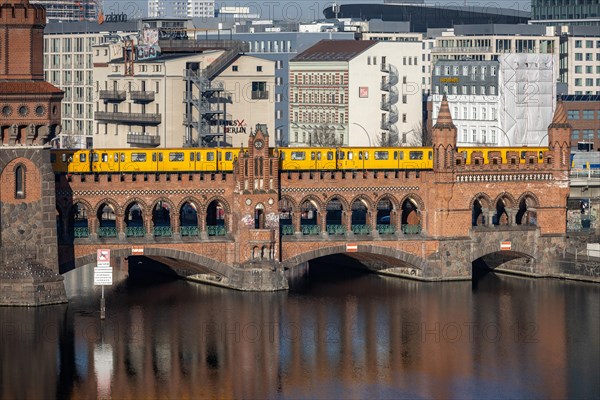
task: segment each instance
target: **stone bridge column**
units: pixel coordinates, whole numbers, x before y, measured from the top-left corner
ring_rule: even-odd
[[[379,236],[377,228],[377,212],[372,212],[374,211],[369,210],[367,214],[367,223],[370,225],[371,229],[371,234],[374,238]]]
[[[204,211],[205,212],[197,213],[197,220],[200,238],[206,240],[204,239],[208,239],[208,236],[206,224],[207,213]]]
[[[489,227],[493,226],[493,222],[492,224],[494,213],[495,215],[495,211],[487,208],[482,208],[482,214],[484,217],[484,222],[483,226]]]
[[[150,214],[147,219],[146,217],[144,220],[144,227],[146,231],[146,236],[150,238],[153,238],[154,236],[154,224],[152,218],[152,214]]]
[[[342,213],[342,224],[345,228],[346,230],[346,234],[352,234],[352,210],[346,211],[348,210],[343,210]]]
[[[120,240],[125,240],[127,235],[126,234],[125,214],[115,214],[116,221],[115,222],[116,227],[117,231],[117,238]]]
[[[89,236],[91,240],[96,240],[98,239],[97,228],[99,224],[98,225],[98,220],[97,216],[89,216],[88,219],[89,232]]]
[[[180,229],[180,217],[179,212],[175,212],[171,213],[171,219],[170,223],[171,223],[173,239],[178,240],[182,239],[181,238]]]
[[[507,208],[506,210],[508,217],[508,225],[511,226],[515,226],[516,224],[516,215],[518,210],[514,208]]]
[[[322,212],[319,210],[319,220],[321,230],[321,234],[325,237],[327,237],[327,233],[326,220],[327,213],[326,210]]]
[[[294,229],[294,232],[295,236],[300,237],[302,236],[301,223],[301,214],[303,214],[299,211],[300,212],[292,212],[292,225]]]

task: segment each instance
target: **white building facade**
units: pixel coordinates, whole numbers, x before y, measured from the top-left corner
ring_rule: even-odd
[[[215,11],[214,4],[214,0],[148,0],[148,18],[184,18],[199,17],[210,18],[214,17]]]
[[[323,40],[296,57],[290,63],[290,137],[289,144],[293,146],[326,145],[372,146],[385,145],[420,145],[422,112],[421,90],[419,82],[411,83],[412,77],[421,77],[421,44],[417,42],[402,42],[330,40]]]

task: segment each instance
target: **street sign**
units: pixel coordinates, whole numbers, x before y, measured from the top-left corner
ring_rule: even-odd
[[[144,254],[144,247],[140,246],[133,246],[132,249],[132,255],[136,256],[140,256]]]
[[[512,248],[512,246],[511,242],[501,242],[500,249],[502,251],[510,251]]]
[[[94,285],[98,286],[99,285],[112,285],[113,275],[113,268],[109,267],[95,267],[94,270]]]
[[[98,249],[97,252],[97,267],[110,267],[110,249]]]
[[[347,244],[346,247],[346,252],[357,252],[358,250],[358,246],[355,244]]]

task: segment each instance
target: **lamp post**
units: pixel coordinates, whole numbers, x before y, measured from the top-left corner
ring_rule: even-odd
[[[365,133],[367,137],[369,142],[369,146],[372,146],[372,142],[369,134],[367,130],[361,125],[357,123],[354,122],[351,124],[359,126]]]

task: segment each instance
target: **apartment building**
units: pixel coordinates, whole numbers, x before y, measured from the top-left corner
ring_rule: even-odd
[[[93,83],[93,46],[113,41],[137,32],[137,22],[105,23],[101,25],[95,22],[82,21],[84,22],[52,22],[47,24],[44,31],[44,62],[45,80],[53,84],[65,92],[62,104],[62,133],[57,137],[55,145],[61,147],[84,148],[92,146],[94,129],[93,120],[94,103],[95,99]]]
[[[572,128],[571,139],[571,147],[575,149],[600,152],[600,95],[573,95],[561,96],[567,113],[567,117]],[[600,153],[597,153],[595,164],[600,164]]]
[[[109,148],[148,147],[215,146],[240,146],[247,143],[251,125],[266,124],[269,131],[274,130],[274,110],[271,89],[275,82],[273,62],[245,55],[237,55],[232,58],[226,57],[223,63],[226,50],[214,50],[201,53],[165,54],[153,58],[127,62],[123,57],[128,49],[121,43],[94,46],[94,93],[97,97],[94,107],[95,128],[94,146]],[[219,65],[218,69],[210,69],[211,65]]]
[[[214,0],[148,0],[148,18],[187,18],[198,17],[209,18],[214,17],[215,13]]]
[[[421,43],[415,42],[323,40],[297,56],[290,62],[290,146],[319,145],[341,145],[364,146],[387,145],[417,145],[421,143],[422,129],[421,124],[422,106],[420,85],[412,83],[410,77],[420,76]]]
[[[574,26],[561,31],[560,41],[560,68],[561,80],[567,84],[568,88],[567,93],[577,95],[589,95],[600,94],[600,31],[598,27],[578,26]]]
[[[433,94],[431,98],[431,119],[428,126],[435,124],[443,95],[447,94],[453,121],[458,131],[457,145],[462,146],[538,146],[547,144],[547,127],[551,122],[555,106],[556,90],[554,68],[556,57],[551,55],[519,54],[505,54],[494,60],[479,61],[473,60],[440,60],[435,63],[433,75]]]
[[[321,40],[329,38],[337,40],[353,40],[353,33],[346,32],[324,33],[276,32],[260,32],[258,33],[234,33],[226,36],[234,40],[242,41],[248,46],[248,50],[245,54],[273,61],[275,65],[274,107],[275,113],[275,131],[270,133],[278,145],[285,146],[289,143],[289,100],[288,96],[289,84],[289,63],[296,55],[309,48]],[[224,35],[206,34],[198,34],[198,40],[216,40]]]
[[[531,6],[532,10],[532,23],[548,25],[583,25],[600,26],[600,3],[596,0],[532,0]]]

